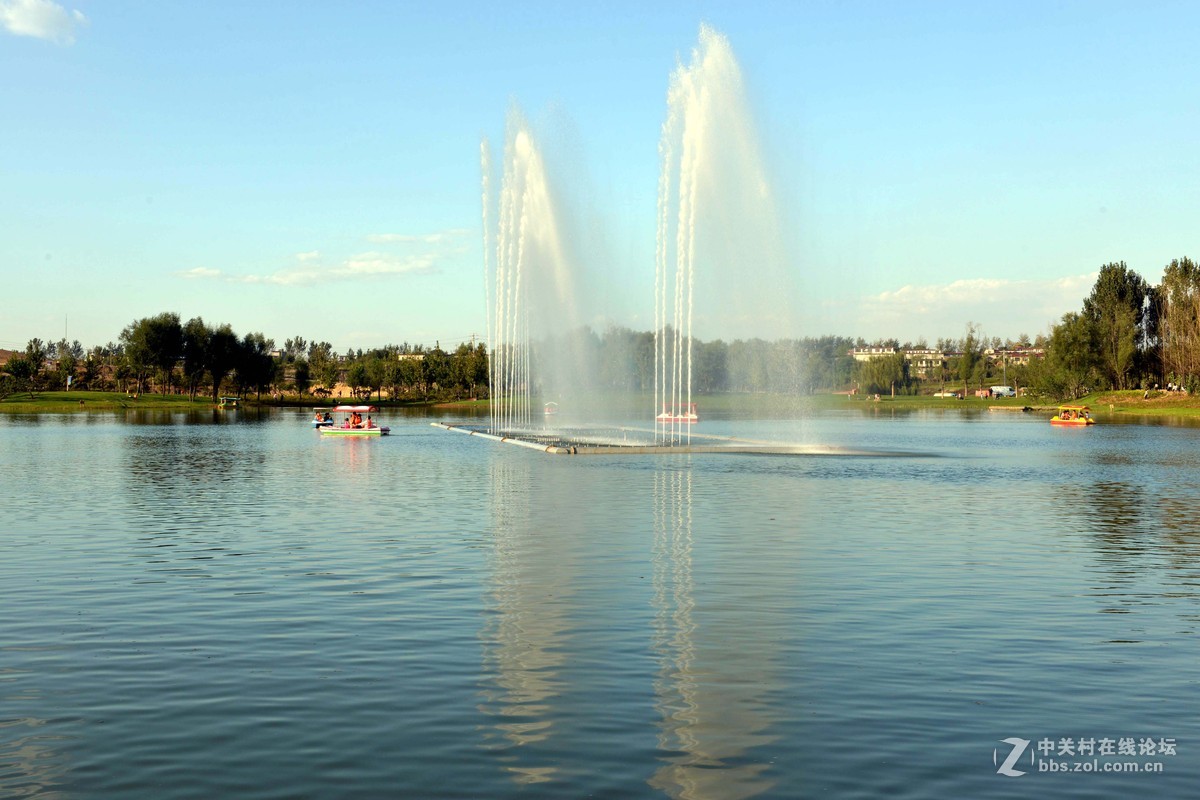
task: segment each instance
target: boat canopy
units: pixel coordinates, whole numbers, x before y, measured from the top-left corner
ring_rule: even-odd
[[[1059,410],[1089,411],[1090,410],[1089,406],[1083,405],[1058,405]]]
[[[332,408],[332,411],[337,412],[377,412],[379,408],[369,405],[337,405]]]

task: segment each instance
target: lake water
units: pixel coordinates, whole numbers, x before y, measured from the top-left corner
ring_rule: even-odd
[[[1193,796],[1200,779],[1200,428],[1114,424],[1062,431],[1031,415],[856,412],[788,422],[705,421],[703,431],[920,453],[906,457],[549,456],[432,428],[429,417],[384,415],[394,435],[376,440],[323,440],[298,412],[200,416],[0,416],[0,796],[53,798],[378,797],[967,798]]]

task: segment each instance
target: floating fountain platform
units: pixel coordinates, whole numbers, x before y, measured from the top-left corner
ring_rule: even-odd
[[[501,443],[515,445],[556,455],[710,454],[833,456],[840,457],[929,457],[935,454],[918,452],[875,450],[824,445],[790,444],[721,436],[690,434],[691,438],[702,443],[687,443],[687,437],[665,443],[654,441],[655,430],[619,427],[611,428],[583,428],[567,430],[540,430],[492,431],[484,427],[433,422],[432,426]]]

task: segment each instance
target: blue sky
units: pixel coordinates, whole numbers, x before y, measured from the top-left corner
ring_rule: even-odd
[[[20,347],[31,337],[105,343],[134,319],[168,310],[282,340],[297,334],[344,349],[403,342],[452,345],[484,330],[479,140],[502,141],[506,111],[517,103],[555,152],[571,194],[570,211],[611,265],[598,280],[607,320],[648,330],[652,311],[657,150],[670,72],[694,48],[702,21],[726,35],[739,62],[777,196],[796,285],[794,335],[960,337],[971,320],[992,337],[1037,333],[1080,304],[1101,264],[1121,259],[1154,283],[1172,257],[1200,257],[1200,62],[1194,42],[1200,7],[1193,3],[598,2],[594,3],[201,3],[0,0],[0,323],[0,347]]]

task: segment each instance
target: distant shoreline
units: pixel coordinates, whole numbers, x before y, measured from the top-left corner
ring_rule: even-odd
[[[217,410],[221,407],[208,396],[197,396],[194,400],[185,395],[140,394],[136,396],[121,392],[77,391],[37,392],[32,399],[25,391],[0,400],[0,413],[75,413],[128,411],[132,410],[193,411]],[[436,400],[405,400],[363,401],[346,398],[322,401],[316,397],[273,399],[268,396],[260,400],[252,397],[239,400],[239,408],[296,408],[310,410],[316,407],[330,408],[340,403],[367,403],[384,408],[411,408],[432,407],[443,404]]]
[[[722,393],[714,395],[697,395],[702,419],[705,409],[725,411],[736,408],[751,411],[778,411],[783,407],[798,414],[855,408],[865,411],[872,409],[921,410],[997,410],[1049,414],[1058,406],[1057,402],[1046,398],[948,398],[925,395],[881,395],[877,401],[873,395],[822,394],[803,396]],[[185,395],[142,394],[136,397],[120,392],[55,391],[38,393],[32,400],[26,392],[0,399],[0,413],[18,414],[147,411],[221,411],[209,396],[190,399]],[[1132,390],[1096,393],[1070,402],[1090,406],[1094,415],[1120,417],[1200,419],[1200,397],[1181,393]],[[447,400],[371,400],[299,398],[272,399],[268,396],[260,400],[248,398],[239,401],[243,409],[331,407],[339,403],[369,403],[383,409],[435,409],[479,412],[487,410],[489,403],[487,399]]]

